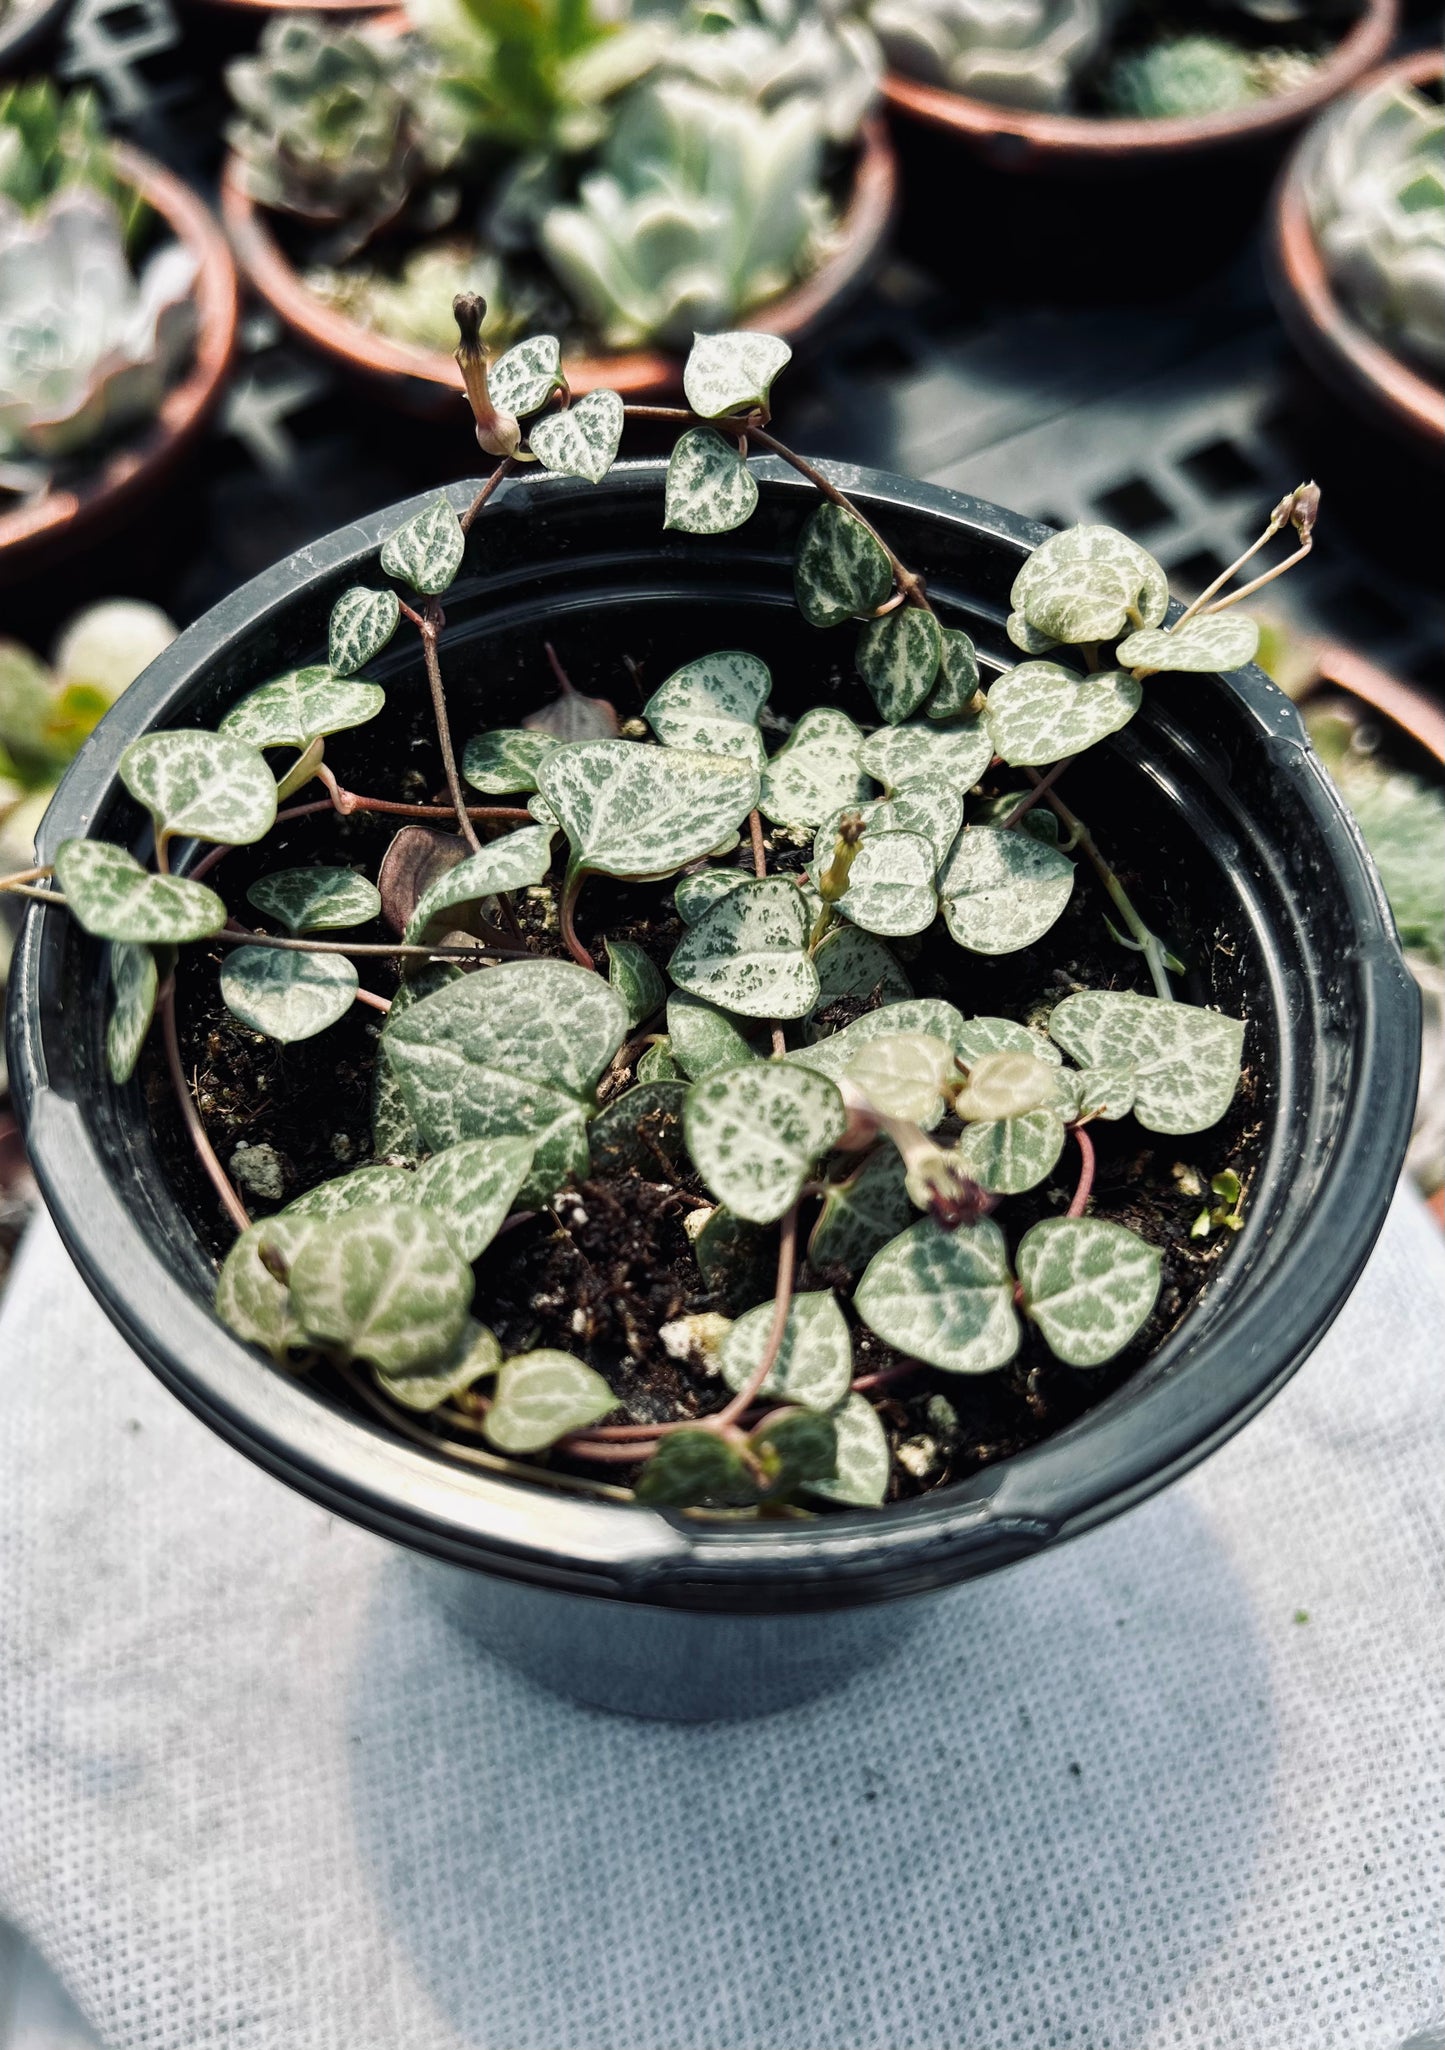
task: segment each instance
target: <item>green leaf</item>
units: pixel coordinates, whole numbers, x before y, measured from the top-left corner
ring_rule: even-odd
[[[378,1157],[403,1160],[413,1165],[425,1149],[403,1089],[390,1061],[385,1030],[378,1044],[372,1079],[371,1120],[373,1151]],[[450,962],[435,962],[416,969],[398,988],[387,1016],[387,1025],[394,1025],[410,1006],[459,978],[462,971]]]
[[[364,1166],[313,1187],[286,1205],[282,1215],[289,1217],[333,1218],[358,1208],[402,1204],[413,1200],[414,1176],[406,1170],[393,1166],[377,1164]]]
[[[707,1187],[738,1216],[763,1225],[778,1220],[797,1198],[818,1159],[836,1143],[847,1123],[843,1100],[835,1084],[805,1067],[758,1062],[715,1072],[692,1085],[687,1100],[685,1126],[688,1149]]]
[[[882,545],[855,515],[827,500],[813,511],[802,530],[795,559],[794,576],[796,600],[808,624],[821,628],[832,627],[856,615],[871,616],[888,598],[893,588],[892,566]]]
[[[500,1370],[495,1398],[483,1425],[488,1440],[501,1452],[524,1456],[546,1449],[568,1433],[595,1423],[617,1407],[617,1398],[603,1377],[570,1353],[541,1348],[509,1359]]]
[[[541,409],[562,381],[560,344],[556,336],[543,334],[529,337],[508,350],[490,366],[488,374],[489,393],[496,408],[520,421]]]
[[[1021,664],[996,680],[989,691],[986,724],[993,748],[1012,766],[1049,764],[1081,752],[1128,723],[1142,703],[1142,686],[1124,670],[1108,670],[1082,678],[1058,664],[1040,661]]]
[[[877,1250],[909,1225],[915,1214],[905,1187],[903,1161],[890,1143],[869,1154],[850,1178],[828,1184],[808,1245],[808,1261],[815,1271],[840,1267],[853,1275],[863,1268]]]
[[[905,936],[925,930],[938,911],[933,879],[937,861],[932,843],[916,833],[895,831],[877,833],[869,831],[858,845],[844,896],[838,901],[837,910],[850,922],[878,935]]]
[[[1057,850],[1017,831],[970,826],[960,835],[937,881],[946,921],[953,939],[970,951],[987,955],[1002,954],[1030,946],[1049,930],[1064,911],[1074,886],[1074,865]]]
[[[779,338],[751,330],[696,335],[684,369],[683,386],[688,406],[700,418],[711,419],[768,405],[772,381],[792,358],[791,347]]]
[[[900,831],[918,835],[930,843],[936,870],[954,843],[963,820],[964,802],[962,795],[937,783],[920,783],[894,797],[847,808],[824,823],[815,837],[811,873],[820,874],[832,858],[839,826],[846,810],[857,812],[869,834],[876,836]]]
[[[819,982],[819,995],[813,1017],[841,997],[869,1000],[877,992],[880,1002],[885,1004],[912,997],[912,987],[906,974],[884,943],[856,926],[840,925],[826,935],[812,958]],[[809,1036],[816,1036],[816,1027],[810,1023]]]
[[[889,725],[898,725],[922,705],[934,686],[942,656],[942,631],[934,614],[919,607],[905,605],[866,626],[859,637],[855,663],[882,716]]]
[[[1081,1068],[1108,1068],[1133,1077],[1135,1117],[1147,1130],[1176,1135],[1203,1130],[1217,1122],[1229,1106],[1239,1082],[1244,1040],[1244,1023],[1200,1007],[1124,992],[1085,991],[1067,998],[1055,1008],[1048,1027],[1052,1036]]]
[[[967,1082],[954,1098],[954,1111],[961,1120],[981,1122],[1015,1118],[1039,1109],[1059,1106],[1063,1077],[1059,1063],[1043,1055],[1041,1040],[1035,1048],[1005,1048],[986,1052],[969,1063]]]
[[[841,809],[866,800],[872,791],[871,781],[859,766],[858,759],[864,736],[848,715],[829,707],[817,707],[803,714],[783,748],[771,759],[763,775],[758,807],[770,821],[801,827],[816,827]]]
[[[1016,611],[1009,614],[1006,624],[1006,630],[1009,640],[1024,653],[1032,657],[1044,656],[1060,645],[1056,638],[1031,626],[1022,613]]]
[[[760,1399],[797,1404],[820,1413],[834,1410],[846,1397],[852,1377],[852,1348],[848,1325],[831,1290],[794,1296],[791,1303],[778,1356],[760,1391]],[[720,1360],[722,1375],[733,1392],[741,1391],[761,1363],[772,1326],[775,1304],[772,1300],[750,1310],[733,1324],[722,1342]]]
[[[796,884],[785,876],[748,881],[716,901],[684,935],[668,963],[669,974],[681,990],[739,1015],[758,1018],[793,1018],[805,1016],[815,1005],[819,991],[818,976],[806,951],[810,922],[808,908]]]
[[[177,944],[210,936],[221,929],[228,916],[224,901],[210,889],[182,878],[152,874],[123,849],[102,841],[74,839],[62,843],[55,858],[55,874],[63,889],[69,911],[85,931],[99,938],[143,944]]]
[[[957,1143],[957,1154],[968,1175],[987,1191],[1004,1195],[1020,1193],[1036,1186],[1051,1173],[1063,1150],[1065,1131],[1063,1119],[1054,1108],[1039,1108],[1023,1114],[992,1121],[967,1123]]]
[[[638,1084],[688,1079],[673,1055],[670,1037],[664,1035],[647,1048],[639,1058],[634,1071]]]
[[[1129,1113],[1134,1107],[1135,1075],[1133,1068],[1116,1065],[1102,1065],[1061,1072],[1061,1089],[1067,1092],[1063,1107],[1071,1120],[1102,1118],[1107,1121],[1115,1121]]]
[[[354,927],[378,917],[381,906],[380,894],[371,882],[347,867],[306,867],[279,871],[257,879],[246,891],[248,903],[283,925],[292,937],[309,932]]]
[[[859,765],[882,784],[890,798],[918,784],[941,784],[960,795],[972,787],[988,767],[995,747],[982,717],[969,717],[951,726],[898,725],[882,729],[867,739],[859,753]]]
[[[329,622],[328,655],[330,669],[338,677],[352,676],[385,647],[394,634],[400,618],[399,600],[393,591],[354,586],[342,594],[333,607]]]
[[[751,879],[747,872],[737,869],[704,869],[680,878],[674,889],[674,904],[684,924],[694,925],[711,906]]]
[[[359,977],[353,964],[345,955],[287,951],[258,946],[240,946],[229,953],[219,975],[220,991],[227,1008],[248,1027],[286,1045],[314,1037],[345,1016],[356,998]]]
[[[1058,1218],[1041,1221],[1028,1231],[1018,1247],[1017,1264],[1027,1314],[1037,1323],[1053,1353],[1075,1367],[1095,1367],[1116,1356],[1132,1339],[1151,1313],[1160,1288],[1161,1253],[1124,1226],[1096,1218]]]
[[[938,998],[912,998],[901,1002],[891,1002],[856,1019],[845,1028],[809,1046],[789,1051],[788,1059],[835,1078],[844,1075],[862,1047],[878,1037],[899,1033],[916,1033],[935,1036],[960,1053],[964,1042],[965,1022],[953,1004]]]
[[[875,1333],[900,1352],[947,1371],[972,1374],[991,1371],[1007,1363],[1019,1349],[1020,1329],[1013,1302],[1013,1282],[1003,1235],[992,1219],[948,1233],[931,1218],[922,1219],[879,1251],[870,1262],[855,1292],[854,1308]]]
[[[874,1110],[885,1116],[901,1119],[929,1130],[939,1122],[946,1108],[942,1085],[957,1079],[956,1061],[950,1044],[934,1035],[917,1033],[889,1033],[876,1036],[859,1047],[846,1071],[846,1080],[862,1093]]]
[[[120,756],[119,771],[128,791],[152,814],[158,842],[179,834],[230,845],[247,845],[263,837],[274,825],[277,801],[275,779],[258,750],[246,742],[198,729],[181,729],[150,733],[131,743]]]
[[[699,428],[682,433],[674,445],[666,475],[664,528],[703,535],[727,533],[744,524],[758,505],[758,485],[736,443],[711,429]]]
[[[463,752],[462,769],[466,781],[479,791],[489,794],[523,794],[535,791],[537,770],[561,743],[552,734],[523,728],[500,728],[471,737]]]
[[[302,1330],[314,1342],[343,1357],[364,1360],[395,1376],[448,1354],[465,1327],[473,1290],[473,1275],[442,1222],[425,1208],[396,1205],[363,1206],[317,1221],[290,1266],[291,1308]]]
[[[770,1235],[759,1227],[739,1218],[721,1204],[710,1213],[690,1213],[703,1220],[691,1243],[706,1288],[722,1302],[724,1308],[735,1314],[754,1304],[767,1282],[773,1266],[769,1243]]]
[[[576,476],[596,484],[604,479],[616,458],[624,425],[624,406],[620,396],[609,390],[599,390],[586,395],[565,411],[554,413],[536,421],[529,432],[529,448],[548,470],[561,475]]]
[[[1129,609],[1134,593],[1128,576],[1116,566],[1102,562],[1073,562],[1062,564],[1032,586],[1027,601],[1027,617],[1031,625],[1062,644],[1085,645],[1113,641],[1130,623]]]
[[[968,634],[957,628],[944,628],[939,672],[933,688],[922,708],[923,716],[929,720],[946,721],[968,714],[979,687],[979,670],[974,642]]]
[[[573,869],[622,876],[661,876],[707,854],[740,826],[758,798],[758,773],[749,763],[725,757],[616,739],[579,743],[559,749],[538,768],[539,789],[556,813],[571,843]]]
[[[154,953],[150,947],[116,940],[110,947],[110,977],[114,994],[107,1036],[107,1063],[112,1080],[119,1085],[128,1081],[135,1070],[154,1013],[159,980]]]
[[[410,1179],[410,1197],[441,1216],[464,1259],[474,1262],[493,1240],[531,1172],[534,1148],[524,1137],[497,1137],[459,1142],[426,1159]]]
[[[446,1401],[469,1390],[478,1381],[496,1372],[501,1363],[501,1346],[491,1330],[469,1317],[455,1346],[443,1361],[430,1363],[422,1372],[392,1375],[374,1367],[373,1372],[378,1386],[385,1395],[401,1406],[417,1412],[432,1412]]]
[[[423,893],[407,923],[404,936],[406,944],[433,944],[436,934],[459,922],[449,915],[466,906],[476,905],[497,894],[541,883],[551,862],[550,833],[542,826],[531,826],[507,833],[441,874]]]
[[[595,1173],[622,1173],[633,1167],[646,1179],[657,1181],[669,1166],[674,1171],[684,1164],[683,1117],[687,1088],[686,1080],[680,1079],[641,1079],[605,1108],[590,1127],[589,1138],[591,1164]]]
[[[764,1499],[782,1499],[799,1487],[831,1479],[836,1473],[836,1433],[832,1418],[799,1408],[764,1420],[750,1436],[749,1445],[768,1479]]]
[[[263,1249],[272,1261],[288,1272],[317,1227],[315,1219],[281,1216],[263,1220],[242,1233],[230,1250],[220,1272],[214,1302],[217,1316],[243,1341],[258,1346],[284,1366],[289,1352],[307,1343],[293,1310],[289,1285],[278,1278],[262,1257]]]
[[[701,1429],[674,1432],[665,1437],[637,1480],[635,1492],[638,1502],[661,1507],[720,1506],[745,1506],[757,1500],[758,1490],[738,1452],[713,1431]]]
[[[715,1007],[684,992],[674,992],[668,996],[666,1022],[674,1058],[689,1079],[698,1080],[717,1069],[733,1067],[755,1058],[750,1046],[736,1023]]]
[[[1168,585],[1164,572],[1145,550],[1116,530],[1086,523],[1052,535],[1032,553],[1015,578],[1010,603],[1036,631],[1055,634],[1047,619],[1048,604],[1041,609],[1035,599],[1046,583],[1054,582],[1056,601],[1070,588],[1085,597],[1092,575],[1100,590],[1114,591],[1116,584],[1124,595],[1120,623],[1113,630],[1080,636],[1085,640],[1112,639],[1121,631],[1131,603],[1145,627],[1159,625],[1168,609]],[[1056,633],[1057,640],[1072,640],[1071,633]],[[1026,653],[1048,652],[1044,649],[1026,648]]]
[[[865,1394],[852,1393],[833,1419],[836,1434],[834,1478],[810,1481],[806,1492],[827,1501],[858,1507],[878,1506],[885,1500],[891,1472],[891,1450],[881,1421]]]
[[[241,699],[220,722],[220,733],[257,748],[285,746],[304,751],[314,740],[367,723],[383,709],[386,694],[380,686],[339,677],[328,665],[312,665],[275,678]]]
[[[609,981],[624,1000],[632,1026],[639,1026],[665,1005],[667,990],[662,974],[641,946],[629,941],[610,938],[606,941]]]
[[[446,499],[440,496],[391,535],[380,551],[380,567],[385,574],[396,577],[422,595],[437,596],[449,588],[461,566],[465,549],[465,538],[458,516]]]
[[[715,754],[734,755],[762,769],[766,760],[757,721],[772,684],[766,665],[756,657],[734,649],[696,658],[669,676],[643,707],[643,715],[664,745]]]
[[[1117,650],[1117,661],[1130,667],[1168,673],[1227,673],[1253,661],[1259,645],[1259,623],[1234,611],[1215,616],[1200,616],[1171,630],[1147,628],[1130,636]]]
[[[1058,1050],[1044,1034],[1007,1019],[984,1015],[959,1021],[959,1027],[950,1040],[963,1064],[970,1069],[988,1056],[1000,1052],[1022,1052],[1061,1069],[1062,1062]]]

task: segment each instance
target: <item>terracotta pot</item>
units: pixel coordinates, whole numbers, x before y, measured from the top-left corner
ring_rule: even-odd
[[[43,496],[0,513],[0,583],[33,570],[44,558],[67,553],[110,527],[167,477],[203,432],[218,401],[234,352],[238,307],[238,284],[228,245],[210,213],[189,188],[151,159],[118,142],[113,148],[117,168],[173,233],[200,261],[192,293],[198,309],[198,330],[191,368],[166,394],[155,417],[109,453],[80,482],[51,487]]]
[[[247,193],[241,163],[234,155],[227,160],[221,190],[222,213],[240,265],[252,285],[294,333],[347,370],[374,382],[391,402],[409,411],[432,414],[448,409],[463,387],[452,356],[390,339],[325,306],[307,287],[274,237],[269,216]],[[875,119],[864,128],[850,199],[841,223],[841,246],[809,280],[745,317],[741,324],[799,342],[866,281],[881,252],[892,219],[896,193],[895,159],[883,122]],[[605,386],[638,403],[669,397],[681,389],[682,358],[655,348],[617,354],[567,358],[565,371],[574,394]]]
[[[1271,241],[1271,281],[1280,318],[1300,352],[1318,376],[1376,423],[1384,426],[1436,461],[1445,459],[1445,390],[1396,356],[1361,325],[1336,296],[1309,219],[1305,195],[1307,171],[1323,141],[1322,125],[1304,137],[1289,162],[1275,192]],[[1445,64],[1438,49],[1419,53],[1383,67],[1359,83],[1354,99],[1389,79],[1421,86],[1440,81]]]

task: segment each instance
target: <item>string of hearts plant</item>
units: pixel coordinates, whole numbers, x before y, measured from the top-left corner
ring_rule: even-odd
[[[1165,575],[1145,551],[1112,529],[1082,526],[1047,539],[1018,572],[1008,633],[1025,658],[984,691],[969,635],[939,621],[923,583],[835,485],[768,432],[770,386],[791,352],[757,332],[698,336],[685,371],[686,408],[630,408],[608,390],[571,403],[554,337],[531,338],[489,366],[478,341],[482,304],[462,298],[458,358],[492,476],[460,518],[442,496],[386,539],[379,584],[347,590],[330,616],[329,659],[253,689],[211,731],[154,731],[125,749],[120,776],[154,821],[153,866],[104,841],[76,840],[3,886],[58,903],[111,948],[110,1073],[131,1078],[154,1016],[189,1136],[238,1232],[215,1292],[221,1319],[291,1372],[327,1365],[394,1427],[453,1458],[537,1477],[609,1472],[649,1503],[773,1513],[882,1502],[890,1487],[891,1450],[877,1407],[889,1383],[923,1369],[988,1376],[1012,1360],[1029,1319],[1060,1361],[1087,1371],[1117,1356],[1149,1319],[1161,1283],[1159,1250],[1091,1209],[1094,1122],[1132,1116],[1151,1134],[1196,1134],[1222,1118],[1240,1081],[1244,1023],[1173,998],[1173,960],[1055,785],[1071,761],[1131,719],[1153,674],[1232,670],[1253,656],[1257,629],[1231,608],[1309,550],[1319,494],[1305,485],[1280,502],[1257,544],[1169,628]],[[853,656],[880,718],[870,733],[833,706],[808,709],[770,756],[762,735],[772,679],[757,655],[725,649],[690,660],[650,695],[636,739],[621,734],[612,705],[571,690],[521,726],[476,733],[456,757],[441,666],[446,593],[488,499],[525,462],[598,483],[614,462],[628,414],[680,428],[666,473],[666,526],[711,535],[743,524],[759,499],[748,452],[771,451],[809,478],[820,494],[795,552],[796,602],[819,631],[860,624]],[[384,1013],[374,1080],[374,1158],[254,1223],[213,1148],[183,1070],[174,1005],[180,949],[225,946],[219,993],[238,1021],[284,1045],[324,1032],[360,1001]],[[474,1262],[526,1219],[565,1235],[584,1216],[581,1189],[640,1176],[682,1205],[703,1309],[662,1329],[660,1355],[628,1360],[628,1400],[602,1348],[541,1345],[511,1356],[473,1314]],[[897,945],[941,925],[967,961],[1034,945],[1069,904],[1079,852],[1094,868],[1157,994],[1075,988],[1038,1028],[914,993]],[[404,805],[344,789],[325,756],[330,738],[376,717],[385,693],[361,674],[406,621],[419,635],[450,802]],[[251,883],[247,903],[277,930],[244,924],[205,878],[280,822],[325,812],[396,815],[401,827],[374,881],[345,865],[280,869]],[[646,883],[684,928],[665,962],[621,936],[590,953],[576,931],[579,898],[593,876]],[[1051,1176],[1071,1137],[1080,1168],[1068,1209],[1009,1235],[1007,1202]],[[1288,561],[1221,597],[1242,564],[1288,527],[1298,542]],[[687,1403],[635,1392],[642,1376],[682,1358],[695,1369]],[[405,920],[397,943],[343,936],[376,917],[384,896]],[[885,1373],[856,1371],[854,1337],[871,1333],[897,1356]],[[361,987],[359,966],[380,955],[401,977],[392,999]],[[996,765],[1023,771],[1024,789],[982,798],[975,786]],[[525,931],[519,912],[551,886],[556,916]],[[211,843],[185,875],[169,871],[175,841]],[[415,830],[418,820],[455,826],[465,845]],[[799,1288],[803,1256],[834,1287]],[[804,867],[778,865],[789,846],[811,846]]]

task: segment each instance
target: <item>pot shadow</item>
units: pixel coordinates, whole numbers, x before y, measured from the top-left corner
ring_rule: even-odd
[[[1097,1533],[930,1602],[905,1654],[827,1698],[763,1721],[687,1726],[627,1719],[563,1703],[472,1647],[431,1597],[417,1563],[398,1555],[379,1579],[352,1688],[350,1746],[356,1839],[378,1904],[461,2043],[531,2050],[745,2050],[778,2043],[887,2050],[957,2041],[1122,2050],[1143,2042],[1233,1929],[1270,1803],[1275,1731],[1269,1670],[1247,1595],[1216,1532],[1176,1489]]]

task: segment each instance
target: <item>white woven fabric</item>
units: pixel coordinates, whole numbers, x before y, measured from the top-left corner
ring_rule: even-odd
[[[91,1305],[47,1225],[33,1231],[0,1324],[0,1902],[49,1956],[111,2050],[949,2050],[1388,2050],[1441,2039],[1445,1945],[1445,1250],[1413,1198],[1401,1197],[1362,1285],[1328,1341],[1281,1398],[1201,1471],[1078,1544],[948,1596],[904,1665],[861,1677],[845,1693],[770,1721],[707,1728],[640,1724],[562,1705],[480,1656],[431,1608],[401,1557],[294,1496],[217,1441],[154,1382]]]

